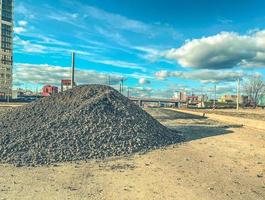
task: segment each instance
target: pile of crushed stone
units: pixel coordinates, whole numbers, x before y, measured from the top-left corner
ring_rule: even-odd
[[[17,166],[30,166],[43,165],[61,162],[94,159],[100,159],[113,156],[129,155],[136,152],[145,152],[149,150],[176,143],[181,141],[181,137],[174,131],[167,128],[162,125],[137,105],[112,88],[107,86],[99,85],[87,85],[85,86],[79,86],[75,88],[53,96],[43,98],[40,100],[19,108],[17,108],[5,114],[0,120],[0,163],[12,163]]]

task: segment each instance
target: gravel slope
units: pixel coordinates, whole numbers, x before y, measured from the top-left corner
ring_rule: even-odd
[[[136,152],[145,151],[181,141],[180,136],[171,130],[162,125],[147,113],[125,97],[112,88],[100,85],[89,85],[85,86],[80,86],[60,94],[42,99],[26,106],[15,109],[3,117],[0,121],[0,162],[5,163],[11,163],[18,166],[25,165],[37,165],[78,160],[84,160],[94,158],[102,158],[113,156],[127,155]]]

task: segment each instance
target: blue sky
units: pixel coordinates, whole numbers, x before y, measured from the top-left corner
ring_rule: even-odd
[[[216,84],[220,93],[235,93],[235,80],[253,73],[264,75],[265,59],[265,2],[257,0],[224,0],[220,1],[206,0],[155,0],[107,0],[103,1],[89,0],[56,0],[16,0],[15,4],[14,71],[14,81],[15,87],[40,87],[44,84],[60,85],[60,80],[68,77],[72,51],[77,52],[77,80],[78,84],[93,83],[106,84],[110,78],[113,85],[117,85],[122,77],[126,78],[125,85],[131,88],[135,95],[171,97],[174,91],[184,91],[211,92],[214,84]]]

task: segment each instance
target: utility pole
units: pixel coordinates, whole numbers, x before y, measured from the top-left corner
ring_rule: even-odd
[[[7,100],[8,104],[10,101],[10,87],[8,86]],[[12,94],[12,88],[11,90],[11,96]]]
[[[120,93],[122,93],[123,95],[124,89],[124,77],[122,77],[120,83]]]
[[[121,77],[120,82],[120,93],[123,94],[124,92],[124,81],[127,80],[123,77]],[[125,92],[126,92],[126,91],[125,90]],[[125,95],[126,95],[126,94],[125,93]]]
[[[201,92],[201,102],[203,105],[204,101],[204,93],[203,95],[204,91],[203,93],[203,87],[202,85]]]
[[[216,83],[214,86],[214,103],[213,107],[215,110],[216,106]]]
[[[237,110],[239,110],[239,106],[241,105],[239,105],[240,91],[240,78],[238,78],[237,83]]]
[[[36,84],[35,86],[36,88],[35,89],[36,97],[38,94],[38,81],[36,79],[35,84]]]
[[[38,94],[38,85],[36,85],[35,91],[36,97]]]
[[[205,108],[203,107],[205,107],[204,100],[203,87],[202,85],[201,92],[201,107]]]
[[[110,87],[111,83],[111,79],[109,74],[108,76],[108,84]]]
[[[72,64],[71,79],[71,88],[75,87],[74,86],[75,78],[75,52],[72,52]]]

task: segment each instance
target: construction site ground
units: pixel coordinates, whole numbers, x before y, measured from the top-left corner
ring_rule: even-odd
[[[189,109],[189,110],[197,112],[204,112],[210,114],[214,114],[230,116],[235,117],[241,117],[249,119],[260,120],[264,120],[265,122],[265,109],[259,108],[254,109],[252,108],[240,108],[239,110],[233,109],[214,109],[216,110],[210,109]]]
[[[104,160],[93,160],[85,162],[66,163],[40,167],[16,167],[4,164],[0,164],[0,199],[117,199],[154,199],[213,200],[239,199],[250,200],[265,200],[265,130],[252,129],[234,124],[227,124],[215,121],[199,116],[159,108],[157,109],[147,109],[149,113],[165,125],[180,131],[186,137],[185,142],[149,152],[143,155],[139,154],[127,157],[111,158]]]

